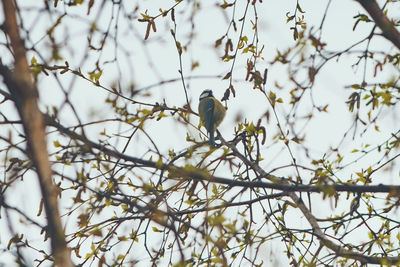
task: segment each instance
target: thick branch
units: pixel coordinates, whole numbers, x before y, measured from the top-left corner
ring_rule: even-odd
[[[382,34],[385,38],[389,40],[399,49],[400,49],[400,34],[396,29],[393,22],[390,21],[379,7],[375,0],[357,0],[358,3],[367,11],[374,21],[378,27],[382,30]]]
[[[36,168],[43,198],[48,224],[48,232],[51,239],[51,244],[55,265],[70,267],[74,266],[70,257],[70,250],[67,248],[63,229],[58,209],[57,198],[57,189],[52,180],[52,173],[46,145],[45,127],[42,114],[38,108],[37,99],[37,90],[32,81],[31,74],[26,57],[26,52],[23,41],[20,37],[16,14],[16,3],[12,0],[2,0],[5,19],[4,26],[10,42],[14,55],[14,72],[0,64],[0,73],[3,77],[4,81],[12,95],[23,123],[24,129],[27,139],[29,154]]]
[[[139,164],[144,167],[154,168],[169,171],[172,176],[179,178],[184,177],[228,185],[232,187],[259,188],[266,188],[289,192],[322,192],[330,187],[339,192],[370,193],[400,193],[400,186],[384,185],[385,184],[373,185],[332,184],[328,184],[320,186],[300,184],[294,185],[287,183],[287,178],[280,178],[266,173],[262,168],[255,164],[253,164],[252,168],[256,169],[258,173],[262,173],[262,178],[266,178],[274,182],[273,183],[258,181],[244,181],[234,180],[227,178],[212,176],[208,175],[208,173],[195,169],[190,170],[170,164],[159,164],[150,160],[146,160],[124,154],[94,142],[79,134],[65,127],[49,116],[44,115],[47,125],[55,127],[62,133],[73,139],[83,142],[87,147],[87,149],[97,149],[110,156],[134,163]],[[236,156],[240,157],[240,156],[234,151]]]

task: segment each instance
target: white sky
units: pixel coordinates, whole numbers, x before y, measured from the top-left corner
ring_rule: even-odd
[[[166,80],[179,78],[179,64],[177,54],[170,31],[172,24],[169,16],[156,20],[157,32],[151,32],[148,41],[143,41],[147,24],[132,20],[133,29],[120,17],[118,64],[105,64],[100,83],[108,87],[116,81],[125,89],[133,82],[138,89]],[[313,99],[321,106],[329,104],[328,113],[319,113],[305,128],[306,140],[303,145],[309,149],[312,158],[320,158],[329,151],[329,147],[338,145],[344,134],[351,126],[353,119],[345,103],[352,89],[343,90],[345,86],[362,82],[362,63],[358,68],[350,67],[357,59],[355,55],[343,56],[328,63],[318,75],[313,88]],[[259,18],[259,42],[265,45],[264,54],[265,62],[261,62],[258,68],[269,67],[267,87],[283,98],[284,104],[278,104],[278,115],[282,123],[288,111],[289,92],[294,86],[288,81],[287,68],[277,64],[270,67],[278,49],[282,51],[295,45],[289,29],[294,23],[286,24],[286,13],[295,11],[295,1],[264,1],[256,7]],[[215,5],[215,1],[201,1],[201,10],[195,13],[195,36],[187,51],[182,54],[184,76],[226,75],[232,64],[221,62],[222,46],[216,54],[213,43],[227,31],[227,21],[223,14]],[[253,85],[244,82],[246,55],[239,55],[233,74],[236,97],[229,99],[227,115],[219,129],[226,140],[233,139],[236,114],[255,123],[270,107],[265,97],[259,92],[251,89]],[[76,17],[64,17],[62,26],[55,31],[56,39],[63,39],[69,35],[67,48],[60,52],[68,61],[71,68],[80,68],[84,74],[93,70],[98,54],[89,51],[87,60],[81,65],[82,59],[86,54],[88,22],[92,22],[102,1],[96,1],[89,17],[85,16],[87,2],[82,6],[68,9],[68,14],[76,13]],[[331,51],[342,50],[369,34],[371,24],[360,23],[353,32],[354,16],[361,12],[365,13],[355,1],[336,0],[332,1],[323,29],[323,40]],[[73,75],[68,73],[59,76],[64,86],[71,89],[70,99],[85,123],[94,119],[115,117],[109,107],[103,103],[108,93],[81,79],[72,80]],[[172,148],[179,152],[190,146],[185,140],[187,132],[198,139],[199,131],[193,127],[176,122],[176,118],[164,118],[159,122],[146,122],[151,137],[155,140],[160,151],[165,152]],[[399,108],[395,107],[383,113],[385,118],[379,123],[380,133],[370,129],[361,138],[359,131],[352,141],[352,130],[340,148],[340,153],[345,156],[344,162],[350,162],[359,155],[348,155],[351,150],[367,143],[378,144],[389,137],[399,126],[396,114]],[[33,176],[7,191],[7,199],[34,217],[38,210],[39,189]],[[264,119],[263,124],[267,129],[267,142],[263,151],[265,159],[262,166],[267,170],[291,162],[282,144],[273,144],[272,137],[277,133],[276,120],[272,117],[268,125]],[[151,93],[151,97],[140,95],[136,100],[155,103],[164,101],[170,106],[183,107],[185,100],[181,81],[152,88],[143,93]],[[41,41],[43,35],[59,16],[32,16],[23,16],[24,26],[30,29],[31,44],[38,43],[37,48],[46,56],[47,41]],[[216,97],[221,98],[230,81],[209,78],[187,80],[188,92],[192,107],[197,111],[198,97],[203,89],[212,88]],[[39,82],[40,97],[42,110],[52,105],[59,106],[65,98],[53,78],[41,76]],[[187,44],[191,26],[187,19],[192,15],[191,4],[181,3],[175,10],[177,25],[176,37],[183,44]],[[327,1],[308,1],[300,1],[308,28],[319,26]],[[348,202],[336,209],[328,200],[315,202],[313,209],[318,211],[320,217],[332,215],[348,208]],[[349,179],[351,174],[376,161],[377,154],[373,153],[340,172],[344,180]],[[160,7],[166,10],[174,1],[153,1],[140,1],[140,12],[147,10],[149,15],[157,14]],[[129,148],[127,154],[141,156],[150,144],[146,137],[140,134]],[[106,129],[108,134],[117,130],[117,124],[104,124],[90,129],[87,133],[92,140],[97,140],[99,131]],[[368,82],[380,82],[392,76],[398,76],[398,72],[388,69],[374,79],[370,79],[373,67],[367,66]],[[103,30],[107,27],[112,10],[109,2],[97,21],[97,26]],[[384,38],[374,37],[370,50],[382,50],[391,51],[391,47]],[[69,108],[65,107],[61,114],[63,124],[70,126],[78,124]],[[114,57],[114,46],[110,38],[100,59],[100,64]],[[300,146],[290,143],[298,161],[309,166],[309,162]],[[382,177],[377,183],[398,183],[398,173]],[[0,250],[5,248],[10,237],[5,230],[0,236]],[[7,103],[0,106],[2,112],[16,118],[12,107]],[[306,96],[298,112],[306,115],[309,110]],[[0,50],[3,62],[9,63],[9,55],[1,45]],[[42,5],[41,1],[19,1],[20,5]],[[29,232],[30,237],[37,236],[34,240],[40,242],[42,238],[39,233]],[[191,63],[199,60],[200,67],[191,72]],[[236,18],[242,16],[244,6],[238,5]],[[269,247],[274,254],[283,254],[278,247]],[[221,169],[219,175],[230,178],[225,169]],[[301,220],[296,227],[307,227],[307,222]],[[0,258],[1,263],[11,266],[11,262],[4,258]],[[65,8],[60,0],[58,10],[61,14]],[[6,221],[0,220],[0,229],[6,228]],[[192,116],[191,121],[197,126],[199,118]],[[278,83],[285,88],[279,92],[274,83]],[[363,43],[354,50],[361,51],[366,47]],[[137,106],[128,105],[129,111],[134,112]],[[302,215],[295,212],[290,216],[294,219]],[[261,253],[265,260],[272,256],[267,253]],[[310,46],[305,54],[310,56],[313,51]],[[238,34],[231,34],[235,45]],[[24,230],[22,226],[15,225],[18,232]],[[399,8],[393,4],[393,15]],[[247,17],[253,19],[252,9]],[[283,124],[284,131],[289,130],[288,126]],[[300,130],[303,122],[295,126]],[[249,28],[246,21],[245,33]],[[131,1],[133,7],[138,1]],[[121,51],[128,51],[128,56]],[[50,151],[55,149],[49,145]],[[35,55],[40,64],[40,59]]]

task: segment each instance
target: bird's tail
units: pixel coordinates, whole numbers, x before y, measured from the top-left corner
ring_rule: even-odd
[[[213,130],[209,133],[210,135],[209,142],[211,146],[215,147],[215,141],[214,130]]]

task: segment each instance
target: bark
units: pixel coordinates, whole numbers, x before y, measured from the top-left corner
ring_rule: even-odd
[[[26,57],[26,50],[23,41],[20,36],[16,13],[17,13],[16,2],[12,0],[2,0],[5,19],[4,26],[4,30],[8,36],[14,56],[14,70],[12,71],[0,63],[0,73],[3,77],[5,83],[12,95],[22,121],[27,140],[28,152],[35,167],[37,172],[47,218],[47,231],[51,239],[52,254],[54,258],[54,262],[56,266],[70,267],[74,266],[71,259],[71,254],[69,248],[67,248],[63,229],[58,209],[57,188],[53,183],[51,166],[48,157],[46,142],[45,126],[43,116],[38,107],[37,101],[38,97],[37,89],[34,85]]]

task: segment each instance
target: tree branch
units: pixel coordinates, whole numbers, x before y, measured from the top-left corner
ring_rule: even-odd
[[[70,250],[67,248],[63,229],[58,209],[57,196],[58,191],[52,180],[52,172],[50,164],[46,145],[45,126],[42,114],[38,108],[37,99],[38,96],[37,89],[33,83],[30,71],[26,57],[26,50],[24,46],[24,42],[20,36],[19,31],[16,14],[16,2],[12,0],[2,0],[5,19],[4,24],[5,31],[10,39],[10,43],[14,54],[14,70],[12,71],[0,63],[0,72],[13,98],[23,123],[25,133],[27,138],[28,150],[30,156],[37,171],[40,186],[48,222],[47,230],[51,239],[51,247],[55,265],[70,267],[74,266],[70,257]]]
[[[317,220],[311,212],[306,206],[302,200],[294,191],[302,191],[300,190],[294,190],[289,192],[290,197],[297,205],[313,229],[314,231],[314,235],[320,240],[321,244],[332,250],[336,255],[341,257],[354,259],[364,263],[380,264],[383,262],[388,262],[392,264],[396,264],[400,261],[400,257],[377,257],[367,256],[361,253],[352,251],[334,243],[333,241],[329,240],[320,227]],[[244,164],[248,165],[260,175],[260,177],[267,177],[273,181],[277,179],[280,179],[279,186],[286,186],[288,187],[284,190],[293,189],[297,187],[309,186],[307,185],[290,185],[287,179],[278,178],[267,173],[261,168],[258,164],[251,162],[236,149],[236,147],[222,139],[224,144],[228,146],[232,150],[234,154],[242,160]],[[355,185],[330,185],[336,188],[343,186],[347,187],[348,186],[352,187]],[[312,186],[314,191],[318,191],[318,186]],[[376,186],[381,188],[381,185]],[[355,186],[359,188],[361,186]],[[261,183],[259,182],[253,182],[256,183]]]
[[[328,239],[328,238],[321,229],[317,221],[314,216],[310,211],[305,205],[303,201],[293,192],[289,194],[293,201],[295,201],[299,208],[310,224],[314,231],[314,233],[320,240],[322,245],[323,245],[334,251],[336,255],[341,257],[353,259],[359,261],[364,264],[368,263],[373,264],[381,264],[385,262],[392,264],[398,264],[400,261],[400,257],[396,256],[392,257],[367,256],[362,253],[356,252],[345,248],[341,246],[336,244],[332,241]]]
[[[110,156],[141,165],[141,166],[146,167],[169,171],[171,176],[179,178],[185,177],[193,179],[228,185],[232,187],[255,188],[266,188],[289,192],[315,192],[319,193],[323,192],[330,187],[339,192],[369,193],[391,193],[393,194],[400,193],[400,186],[396,186],[380,184],[376,185],[363,185],[341,184],[328,184],[320,186],[315,185],[299,184],[293,185],[288,183],[286,178],[279,177],[268,174],[258,165],[247,162],[245,164],[251,164],[251,167],[261,174],[260,178],[266,178],[273,182],[253,181],[249,181],[233,180],[229,178],[211,176],[206,172],[204,172],[197,168],[193,169],[184,168],[170,164],[161,164],[150,160],[146,160],[132,156],[127,155],[94,142],[79,134],[65,127],[46,114],[45,116],[46,124],[54,127],[62,133],[73,139],[83,142],[87,147],[87,149],[96,149]],[[234,150],[235,155],[243,160],[247,159],[232,146],[227,145]]]
[[[376,24],[382,31],[382,35],[387,39],[393,43],[399,50],[400,48],[400,34],[396,29],[394,26],[393,22],[390,21],[379,7],[375,0],[357,0],[357,1],[369,14],[372,18]]]

